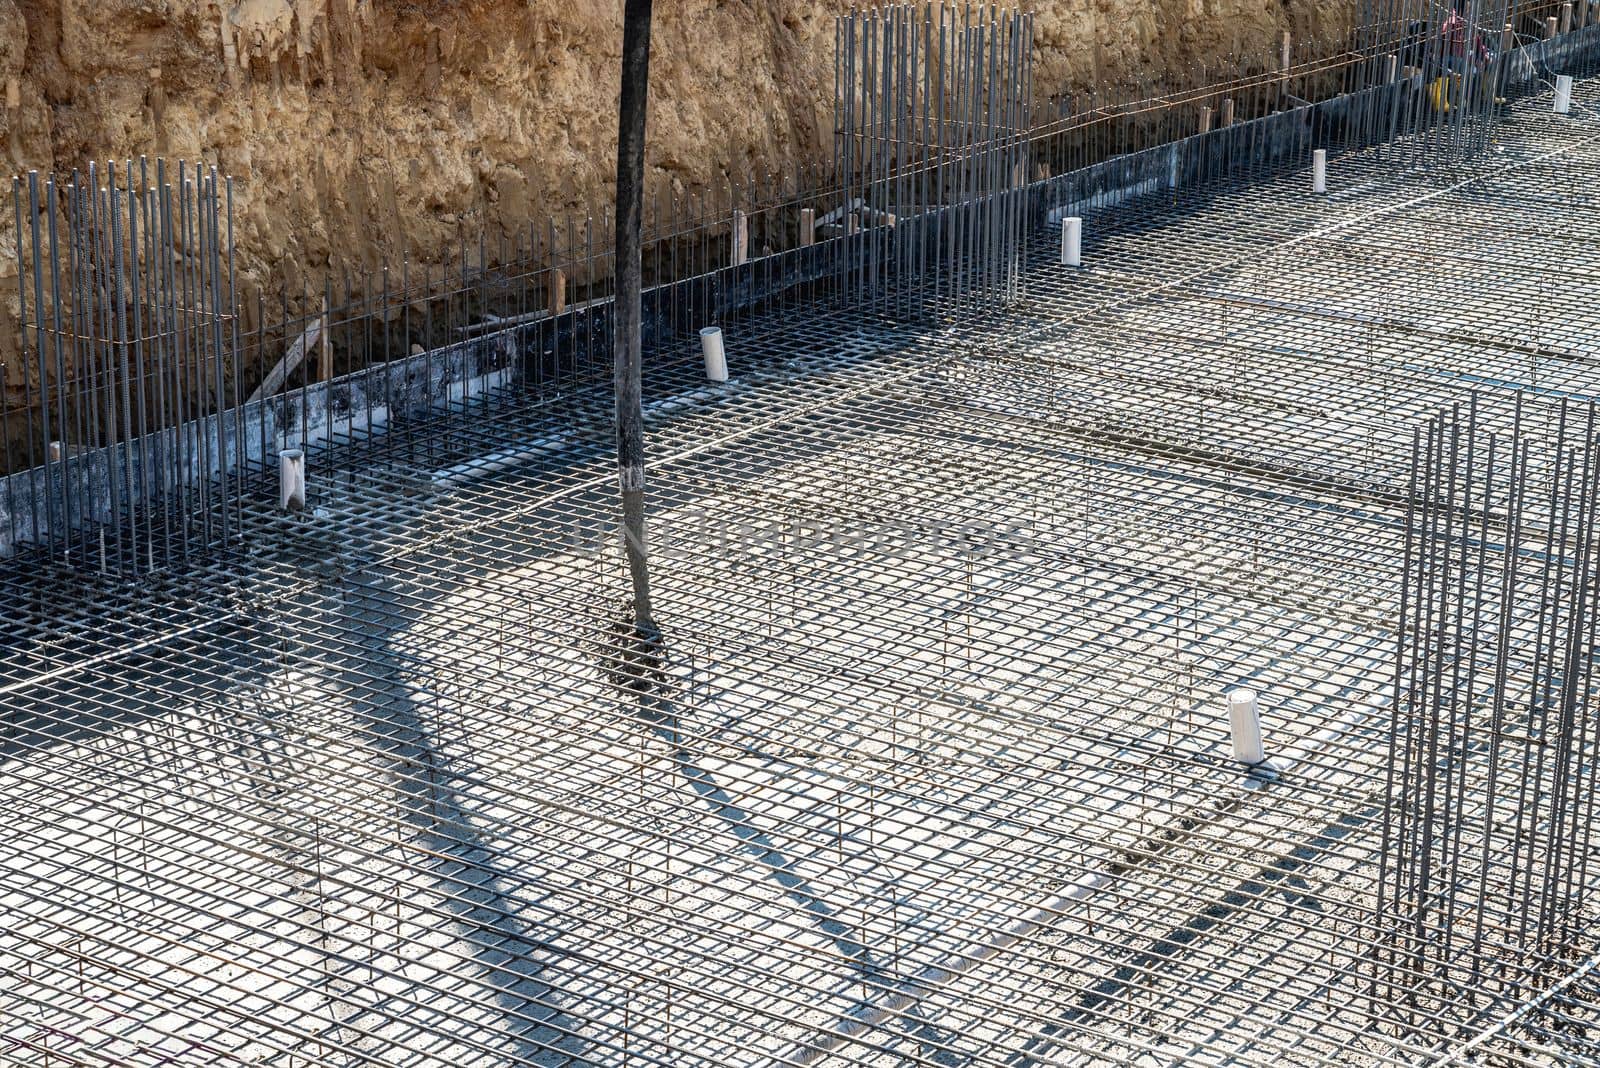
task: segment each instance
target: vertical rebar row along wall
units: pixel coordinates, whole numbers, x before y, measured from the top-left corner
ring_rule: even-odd
[[[1400,148],[1413,161],[1463,158],[1483,151],[1501,111],[1508,83],[1516,76],[1513,19],[1517,6],[1529,6],[1520,0],[1368,0],[1364,17],[1378,36],[1395,41],[1395,76],[1411,80],[1420,90],[1412,94],[1407,114],[1391,116],[1391,126],[1397,131],[1409,128],[1416,132]],[[1393,109],[1402,110],[1398,99]]]
[[[232,183],[211,170],[179,163],[174,171],[142,161],[74,171],[63,187],[53,176],[13,180],[19,253],[18,274],[23,347],[35,357],[23,384],[31,399],[36,390],[39,437],[26,436],[30,509],[6,508],[13,525],[25,511],[30,536],[54,558],[105,568],[108,558],[150,567],[186,555],[191,546],[228,544],[237,532],[233,486],[238,451],[241,390],[233,256]]]
[[[836,22],[835,170],[844,188],[841,206],[819,223],[852,239],[844,247],[847,289],[865,308],[898,318],[965,317],[1020,298],[1022,253],[1026,235],[1031,131],[1033,15],[988,4],[903,3],[850,12]]]
[[[1437,1013],[1472,990],[1480,1004],[1526,992],[1571,964],[1596,916],[1590,860],[1595,820],[1595,660],[1600,473],[1594,402],[1561,410],[1554,432],[1542,437],[1529,433],[1519,412],[1510,433],[1487,433],[1471,406],[1432,419],[1415,441],[1384,820],[1384,847],[1376,912],[1374,1013],[1401,1026],[1429,1031],[1450,1027]]]
[[[239,509],[273,477],[279,448],[303,448],[320,475],[338,475],[346,446],[380,431],[385,450],[424,464],[439,440],[419,428],[442,416],[465,427],[496,405],[551,382],[601,374],[609,358],[610,212],[530,223],[514,233],[463,235],[449,265],[386,264],[363,279],[285,280],[281,320],[270,322],[262,299],[235,295],[228,183],[212,174],[142,161],[68,178],[29,177],[15,186],[23,332],[20,411],[0,406],[6,480],[0,483],[0,558],[23,551],[75,567],[132,575],[181,563],[201,548],[239,544]],[[1021,237],[1032,222],[1133,196],[1301,165],[1313,146],[1353,149],[1399,137],[1422,142],[1453,114],[1434,112],[1417,78],[1399,78],[1400,60],[1440,54],[1439,9],[1394,0],[1396,31],[1383,20],[1301,69],[1286,52],[1194,93],[1152,97],[1142,89],[1121,106],[1032,121],[1031,17],[989,5],[902,5],[854,13],[839,21],[837,158],[791,176],[734,183],[716,199],[652,197],[645,244],[645,345],[652,363],[689,357],[697,330],[841,304],[887,319],[952,321],[1018,297]],[[1574,62],[1600,31],[1584,14],[1566,35],[1500,57],[1484,75],[1510,94],[1537,83],[1536,67]],[[1211,108],[1202,137],[1187,133],[1201,108]],[[1347,94],[1321,107],[1306,100],[1342,88]],[[1410,29],[1419,15],[1433,20],[1420,37]]]

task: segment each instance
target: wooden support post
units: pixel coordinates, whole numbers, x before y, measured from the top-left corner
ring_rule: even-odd
[[[317,344],[322,334],[322,319],[311,323],[289,348],[284,356],[265,377],[248,399],[249,404],[265,397],[275,395],[302,361],[313,345]],[[421,346],[414,346],[419,352]]]
[[[1210,132],[1212,128],[1213,116],[1213,109],[1208,105],[1201,107],[1199,112],[1198,127],[1198,133],[1204,134]]]
[[[322,301],[322,311],[320,323],[320,381],[325,382],[331,381],[333,374],[333,358],[328,318],[328,309],[326,297]]]
[[[1560,11],[1559,33],[1564,35],[1572,30],[1573,5],[1570,1],[1563,4]]]
[[[1220,106],[1219,123],[1220,127],[1225,128],[1231,126],[1234,120],[1234,100],[1230,97],[1223,99]]]
[[[1558,24],[1558,19],[1554,16],[1550,16],[1545,21],[1545,39],[1552,39],[1556,36]]]
[[[748,217],[744,211],[735,210],[732,217],[730,262],[732,266],[741,266],[748,262],[749,250]]]
[[[811,207],[800,210],[799,217],[799,246],[808,247],[815,243],[816,212]]]
[[[565,310],[567,302],[567,280],[564,272],[557,268],[553,268],[549,270],[547,303],[550,316],[558,316]]]

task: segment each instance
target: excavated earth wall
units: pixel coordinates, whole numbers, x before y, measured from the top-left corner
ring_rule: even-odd
[[[416,262],[446,263],[460,236],[598,205],[609,199],[614,156],[621,0],[0,0],[0,141],[12,170],[69,170],[88,161],[158,155],[204,161],[236,177],[236,231],[242,296],[246,305],[330,269],[356,271],[405,252]],[[661,190],[699,190],[720,179],[822,158],[831,111],[833,20],[852,0],[657,0],[650,129],[651,182]],[[1067,91],[1096,79],[1161,76],[1238,51],[1265,53],[1285,28],[1302,37],[1336,31],[1349,17],[1349,0],[1036,0],[1036,90],[1042,95]],[[12,406],[24,400],[17,360],[14,222],[9,206],[0,218],[0,346]]]

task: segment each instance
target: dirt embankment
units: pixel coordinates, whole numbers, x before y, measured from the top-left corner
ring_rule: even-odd
[[[237,177],[236,236],[245,298],[333,267],[356,269],[405,250],[415,258],[443,260],[462,233],[557,215],[608,199],[614,153],[621,0],[0,0],[0,141],[12,169],[66,170],[90,160],[162,155],[203,161]],[[821,157],[831,107],[833,19],[851,0],[657,0],[650,148],[654,182],[695,189],[722,177]],[[1266,50],[1285,27],[1303,35],[1330,29],[1349,5],[1308,0],[1036,0],[1036,87],[1041,95],[1067,90],[1094,77],[1143,69],[1156,76],[1240,48]],[[9,208],[0,217],[0,358],[15,359],[15,236]],[[15,364],[7,382],[20,394]]]

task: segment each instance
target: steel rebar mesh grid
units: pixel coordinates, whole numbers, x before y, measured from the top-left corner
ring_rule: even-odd
[[[1102,240],[1090,219],[1090,272],[1034,267],[1028,310],[976,333],[853,332],[837,318],[734,342],[750,371],[709,393],[685,364],[662,367],[649,385],[663,575],[670,717],[652,713],[616,682],[609,630],[617,605],[603,398],[576,390],[466,424],[406,462],[382,454],[315,489],[319,514],[294,521],[251,507],[255,559],[225,558],[169,589],[123,588],[77,606],[35,577],[7,576],[12,603],[40,605],[7,662],[5,795],[14,813],[5,941],[7,1058],[16,1063],[547,1063],[799,1063],[824,1044],[834,1059],[886,1063],[1123,1063],[1288,1058],[1293,1063],[1418,1062],[1428,1050],[1369,1027],[1357,995],[1375,862],[1384,685],[1403,517],[1392,498],[1412,415],[1485,388],[1485,419],[1509,410],[1506,385],[1541,378],[1527,404],[1583,385],[1582,364],[1517,348],[1552,296],[1489,262],[1451,266],[1504,285],[1503,317],[1461,337],[1417,328],[1425,304],[1394,299],[1403,264],[1447,264],[1415,220],[1475,238],[1474,199],[1496,192],[1556,260],[1593,227],[1572,203],[1540,193],[1554,166],[1530,163],[1456,185],[1350,160],[1348,196],[1311,201],[1300,177],[1132,212]],[[1262,789],[1226,759],[1219,693],[1246,681],[1264,693],[1282,781]],[[1582,135],[1530,114],[1517,134],[1529,161],[1554,150],[1581,182],[1600,162]],[[1388,248],[1398,264],[1354,252],[1354,238]]]

